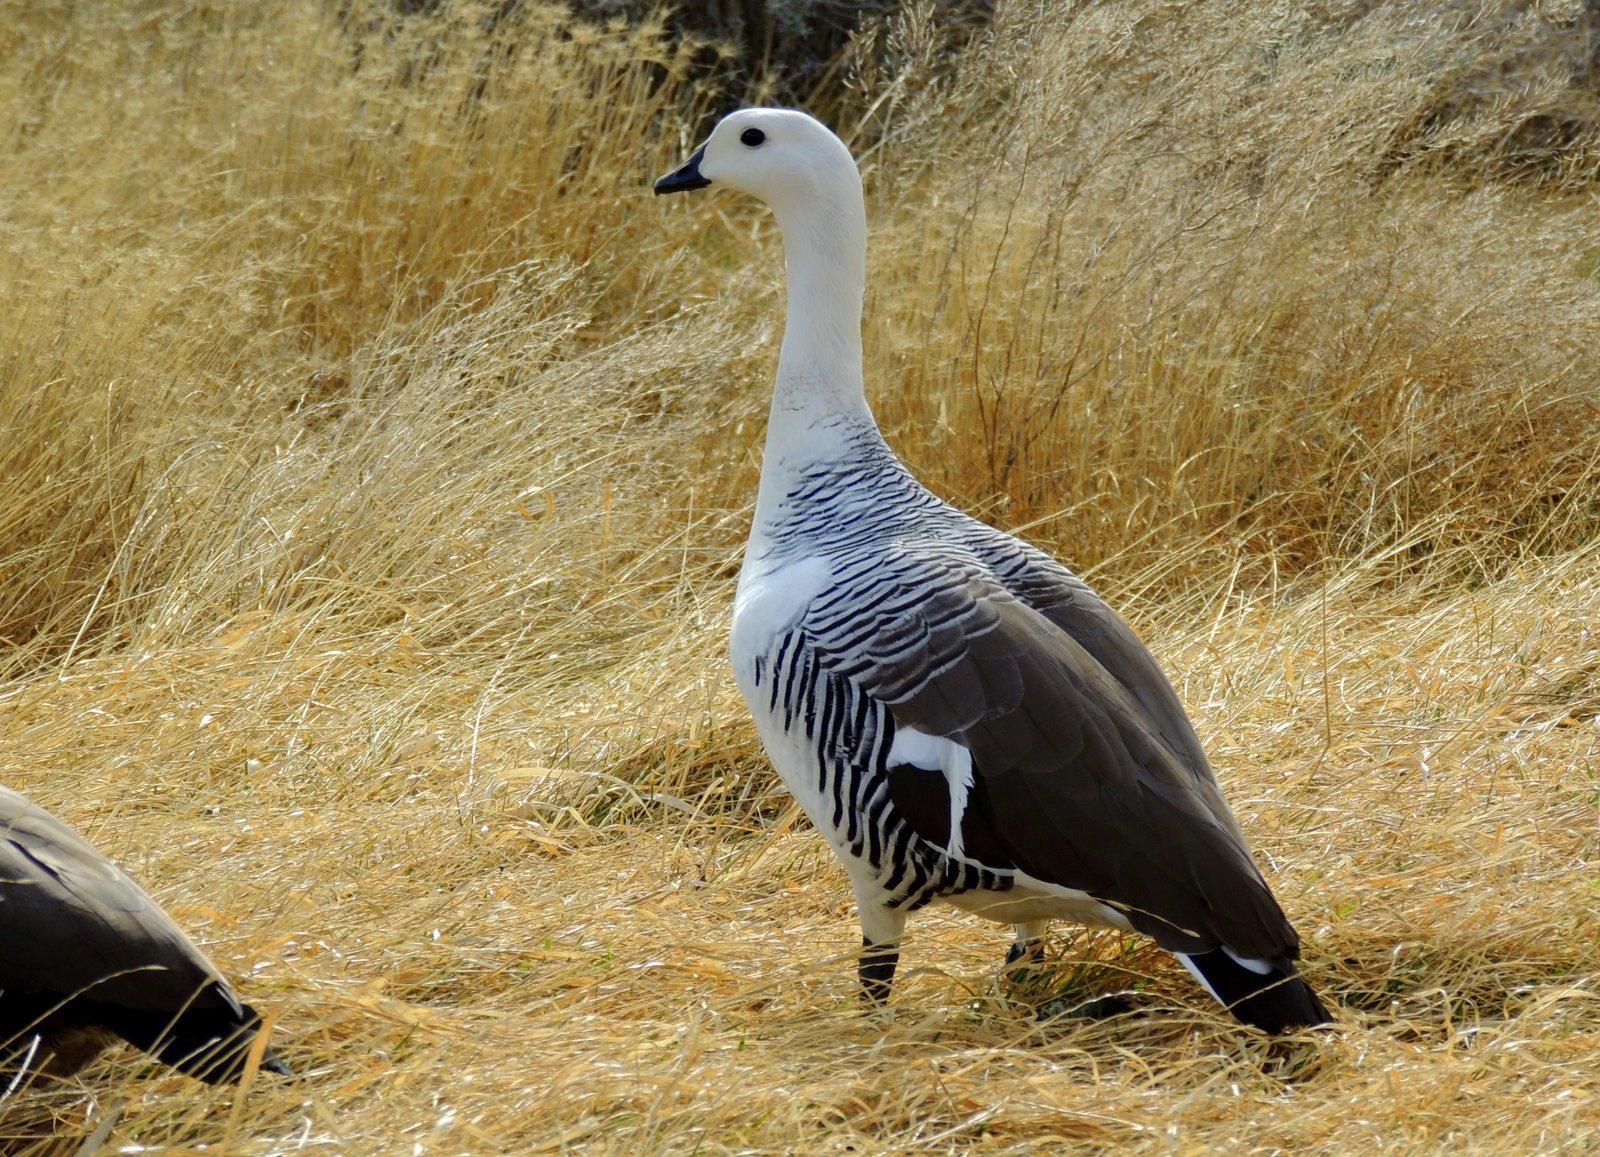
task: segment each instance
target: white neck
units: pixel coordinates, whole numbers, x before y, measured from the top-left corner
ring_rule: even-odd
[[[851,188],[830,188],[823,197],[797,197],[773,208],[784,239],[788,289],[787,316],[770,413],[753,534],[760,535],[800,470],[863,437],[881,441],[864,396],[861,337],[861,313],[865,279],[866,225],[864,204],[859,184]]]

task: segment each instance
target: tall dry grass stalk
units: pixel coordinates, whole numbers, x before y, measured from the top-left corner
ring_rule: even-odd
[[[0,662],[0,775],[56,810],[137,874],[275,1021],[299,1081],[215,1092],[119,1053],[77,1086],[15,1093],[0,1119],[13,1150],[73,1152],[113,1112],[100,1152],[538,1153],[1468,1152],[1586,1151],[1600,1128],[1595,883],[1600,582],[1594,198],[1574,184],[1521,185],[1431,162],[1497,129],[1424,115],[1488,50],[1480,24],[1407,11],[1144,3],[1000,9],[991,32],[954,57],[929,11],[909,9],[856,62],[873,225],[868,378],[890,440],[932,485],[1090,570],[1167,661],[1306,946],[1307,970],[1343,1017],[1338,1031],[1275,1045],[1236,1029],[1147,943],[1061,931],[1058,963],[1025,1001],[995,980],[1004,936],[951,913],[922,919],[893,1009],[873,1018],[855,1010],[848,888],[763,762],[720,657],[782,304],[777,238],[757,208],[719,197],[655,204],[647,183],[691,147],[714,102],[690,77],[690,54],[649,27],[592,27],[551,8],[454,7],[429,17],[280,0],[263,5],[10,6],[0,21]],[[1105,1021],[1038,1018],[1112,990],[1130,992],[1136,1013]]]
[[[1280,581],[1314,564],[1340,565],[1403,545],[1412,562],[1445,559],[1451,578],[1499,573],[1509,561],[1586,542],[1596,517],[1595,249],[1589,199],[1557,201],[1504,184],[1462,188],[1391,164],[1394,147],[1432,99],[1437,69],[1480,48],[1471,30],[1451,29],[1456,15],[1381,10],[1346,27],[1291,8],[1242,26],[1207,4],[1165,10],[1086,5],[1007,33],[963,61],[965,72],[906,119],[876,210],[889,219],[875,281],[881,417],[927,448],[946,490],[1035,531],[1083,564],[1107,560],[1204,585],[1243,548],[1252,581]]]

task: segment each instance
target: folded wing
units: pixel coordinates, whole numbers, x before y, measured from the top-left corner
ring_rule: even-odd
[[[0,787],[0,924],[7,932],[0,953],[0,1048],[11,1049],[37,1033],[45,1049],[58,1055],[52,1071],[68,1073],[92,1057],[109,1031],[190,1074],[212,1082],[236,1079],[260,1021],[186,935],[138,885],[67,826],[17,792]],[[263,1067],[286,1072],[269,1054]]]
[[[839,598],[808,613],[802,626],[820,656],[888,706],[896,728],[949,739],[971,752],[972,778],[960,821],[966,855],[992,857],[1051,884],[1082,891],[1122,911],[1132,925],[1175,953],[1203,953],[1225,947],[1240,956],[1270,961],[1293,960],[1299,941],[1257,868],[1170,687],[1128,628],[1093,614],[1082,601],[1057,603],[1055,617],[1026,605],[980,567],[946,555],[920,560],[912,553],[875,572],[872,600]],[[950,820],[904,787],[916,781],[901,771],[895,800],[923,837],[948,847]],[[1097,656],[1063,627],[1062,619],[1092,629]],[[883,587],[885,573],[896,575],[892,593]]]

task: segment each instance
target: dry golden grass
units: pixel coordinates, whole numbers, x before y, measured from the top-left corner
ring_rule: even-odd
[[[721,651],[783,301],[777,237],[757,208],[717,195],[657,203],[646,190],[707,124],[686,60],[652,28],[592,29],[541,9],[493,27],[475,10],[425,20],[282,1],[0,8],[0,382],[0,771],[135,872],[263,1010],[301,1079],[215,1091],[118,1052],[76,1086],[18,1093],[0,1121],[15,1150],[71,1152],[110,1115],[100,1152],[527,1153],[1548,1153],[1600,1146],[1600,782],[1600,292],[1592,140],[1574,145],[1561,180],[1509,185],[1428,160],[1495,137],[1495,117],[1424,128],[1444,78],[1459,78],[1485,50],[1478,26],[1414,12],[1142,3],[999,15],[993,32],[948,62],[926,18],[904,18],[857,76],[873,221],[869,380],[890,440],[932,485],[1088,570],[1168,664],[1305,945],[1307,971],[1342,1017],[1338,1030],[1274,1044],[1225,1020],[1147,943],[1061,930],[1032,998],[1069,1005],[1128,990],[1137,1011],[1108,1021],[1044,1019],[996,978],[1004,931],[939,911],[916,922],[892,1009],[867,1017],[855,1007],[855,919],[842,874],[773,780],[727,675]]]

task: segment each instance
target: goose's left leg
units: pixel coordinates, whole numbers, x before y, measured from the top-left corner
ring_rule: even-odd
[[[868,1004],[881,1005],[888,1000],[899,958],[899,948],[907,920],[906,913],[863,898],[858,894],[858,907],[863,936],[863,944],[858,966],[863,998]]]

